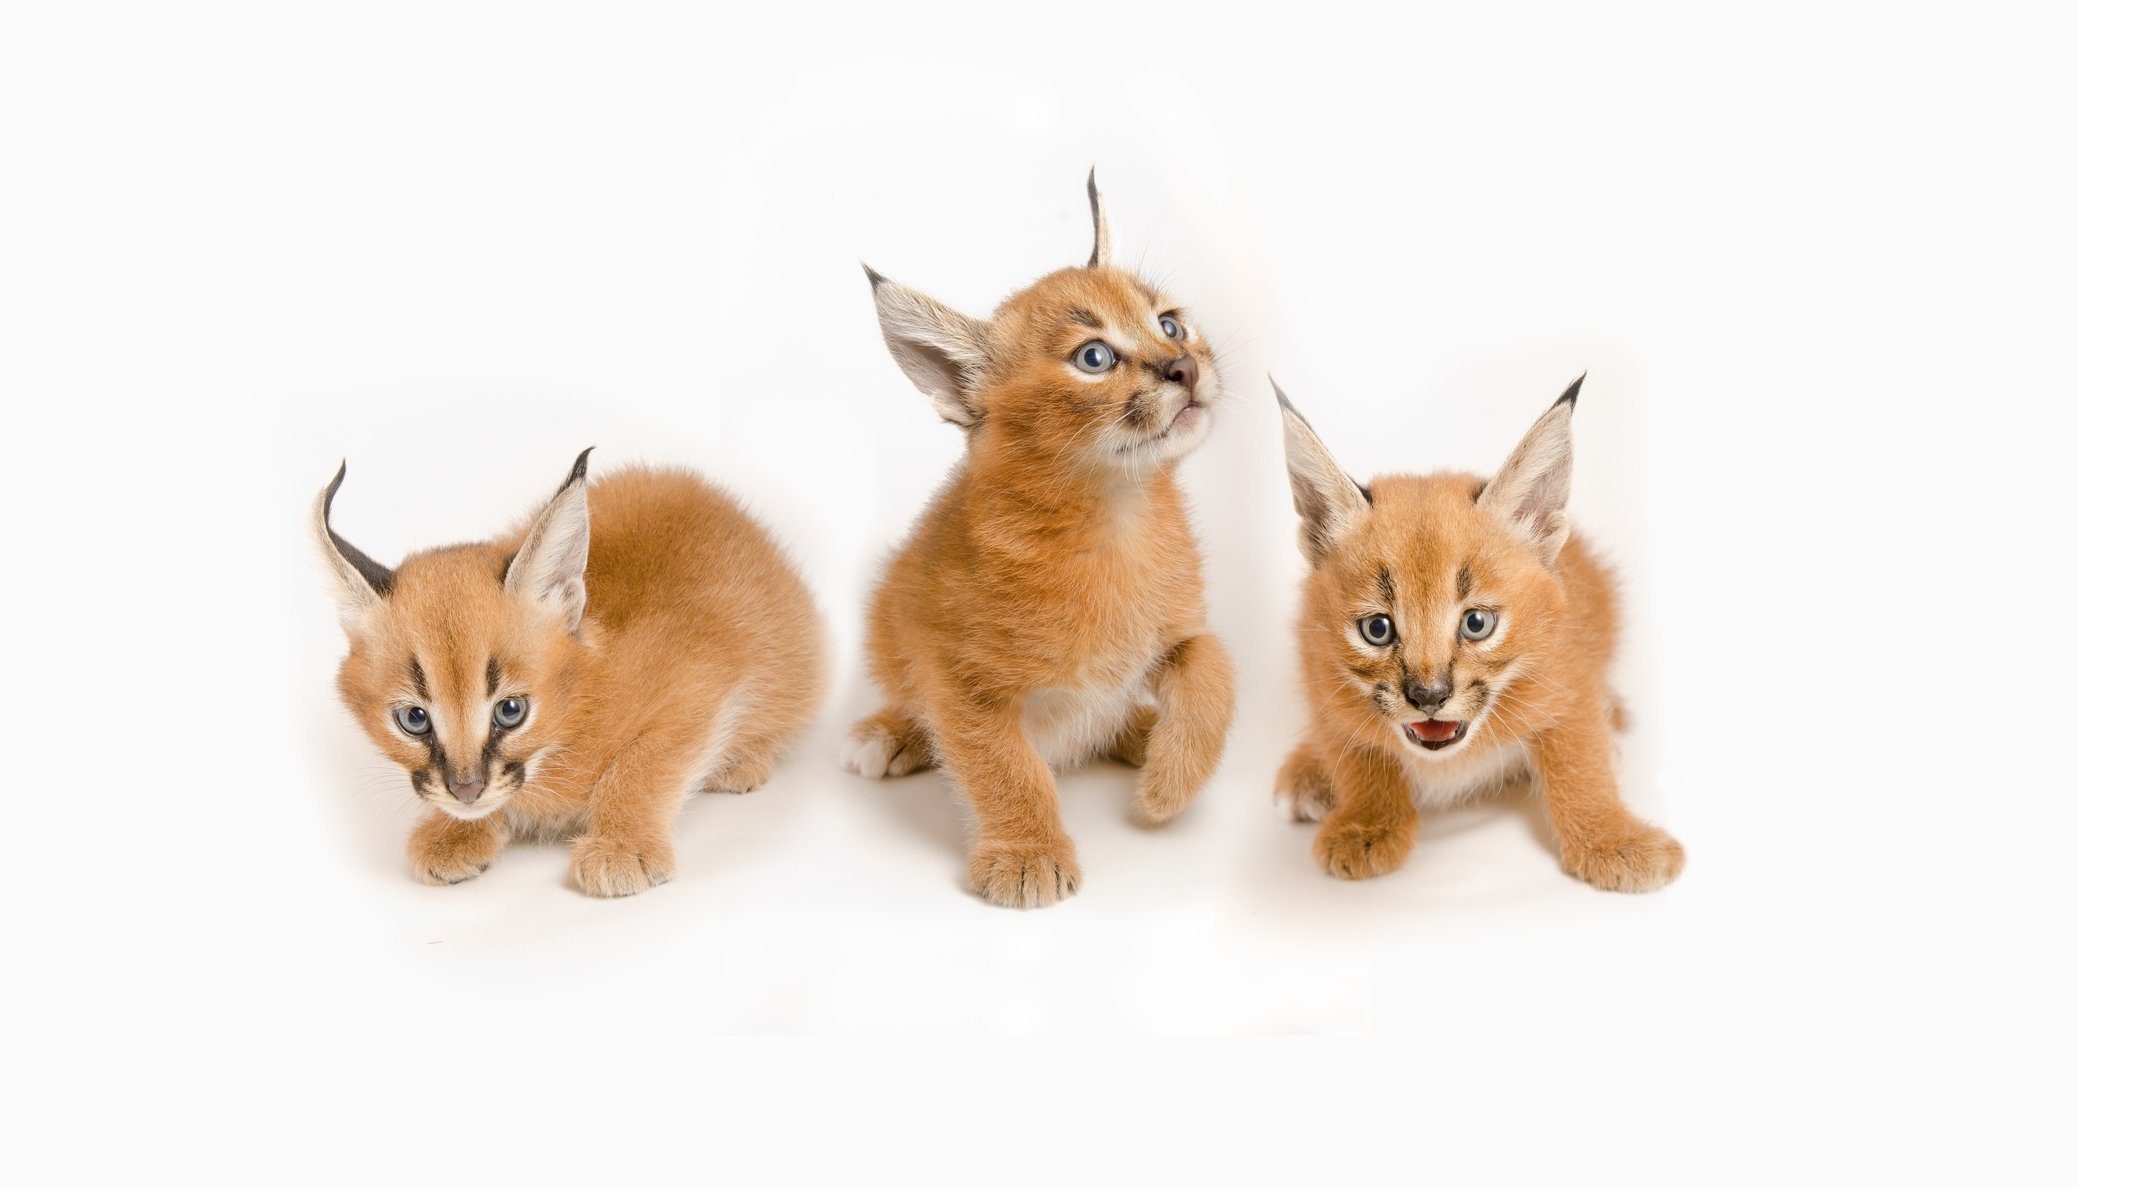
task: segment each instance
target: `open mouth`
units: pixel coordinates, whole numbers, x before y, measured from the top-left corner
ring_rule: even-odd
[[[1406,724],[1403,728],[1408,740],[1426,750],[1434,751],[1446,749],[1458,743],[1466,735],[1468,726],[1465,721],[1428,720]]]
[[[1193,399],[1184,404],[1156,440],[1160,440],[1173,434],[1190,428],[1199,419],[1193,415],[1204,409],[1205,405],[1197,399]]]

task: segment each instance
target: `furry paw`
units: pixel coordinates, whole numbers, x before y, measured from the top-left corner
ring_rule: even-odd
[[[883,713],[864,719],[853,726],[841,748],[840,761],[845,768],[868,779],[903,776],[924,770],[933,765],[930,739],[922,728],[901,714]]]
[[[1082,878],[1070,843],[1063,840],[1058,845],[1037,847],[982,841],[971,854],[968,877],[971,888],[989,903],[1005,907],[1022,908],[1046,907],[1076,894]]]
[[[1609,891],[1642,892],[1659,890],[1677,878],[1685,864],[1685,851],[1677,840],[1656,827],[1639,825],[1622,834],[1563,849],[1562,860],[1565,871],[1596,887]]]
[[[728,794],[742,794],[754,791],[769,781],[773,770],[773,763],[745,759],[727,763],[703,779],[699,791]]]
[[[671,879],[676,871],[671,846],[663,842],[655,845],[587,835],[575,841],[570,867],[571,879],[575,886],[588,895],[599,897],[622,897],[637,894]]]
[[[1313,844],[1314,858],[1327,873],[1342,879],[1361,880],[1385,874],[1399,867],[1410,852],[1415,836],[1413,828],[1358,827],[1333,823],[1322,826]]]
[[[1319,821],[1334,808],[1334,795],[1331,785],[1315,760],[1300,753],[1291,756],[1277,776],[1274,803],[1277,813],[1290,821],[1303,823]]]
[[[1129,815],[1132,824],[1147,829],[1158,828],[1170,822],[1190,804],[1193,798],[1192,794],[1181,794],[1173,787],[1166,787],[1161,776],[1148,775],[1143,777]]]
[[[408,856],[417,878],[426,884],[441,886],[460,883],[480,875],[490,866],[500,848],[500,840],[486,822],[467,822],[437,813],[416,828],[408,843]]]

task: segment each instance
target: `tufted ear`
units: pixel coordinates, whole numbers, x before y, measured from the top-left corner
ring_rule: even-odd
[[[990,323],[964,315],[918,291],[888,279],[866,267],[884,337],[893,358],[918,389],[929,396],[943,419],[967,429],[977,426],[984,414],[974,398],[989,357]]]
[[[1283,415],[1286,459],[1294,506],[1301,521],[1298,536],[1299,547],[1314,568],[1368,512],[1370,503],[1367,493],[1343,471],[1303,416],[1293,407],[1277,384],[1272,384]]]
[[[1087,179],[1087,190],[1092,213],[1094,236],[1092,252],[1088,263],[1089,267],[1109,267],[1111,259],[1110,231],[1102,199],[1096,185],[1093,166]]]
[[[1569,497],[1572,465],[1571,421],[1584,376],[1579,376],[1533,426],[1477,498],[1477,506],[1504,521],[1533,543],[1545,561],[1552,565],[1570,533],[1565,511]]]
[[[318,496],[314,511],[314,530],[318,544],[334,578],[336,603],[344,630],[352,637],[358,633],[368,612],[390,593],[393,583],[393,573],[345,540],[330,527],[331,506],[346,473],[345,460],[334,477]]]
[[[579,628],[586,602],[584,576],[590,547],[590,517],[586,478],[590,447],[579,455],[568,478],[536,518],[506,570],[503,587],[507,593],[553,607],[573,633]]]

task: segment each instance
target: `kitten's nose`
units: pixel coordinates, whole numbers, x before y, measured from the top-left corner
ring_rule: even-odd
[[[1450,697],[1452,690],[1449,681],[1442,681],[1425,686],[1418,680],[1409,679],[1404,686],[1405,695],[1411,704],[1426,715],[1431,715]]]
[[[1169,381],[1181,384],[1190,395],[1195,389],[1198,373],[1196,360],[1189,356],[1181,356],[1171,360],[1163,366],[1164,376]]]
[[[471,804],[478,800],[485,790],[486,779],[472,775],[461,777],[455,774],[450,780],[449,789],[453,795],[463,803]]]

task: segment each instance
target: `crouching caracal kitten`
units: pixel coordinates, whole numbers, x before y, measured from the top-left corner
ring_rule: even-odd
[[[671,827],[683,798],[696,789],[744,793],[768,780],[777,753],[805,724],[820,698],[826,666],[820,619],[805,587],[770,536],[720,490],[685,471],[632,468],[586,483],[587,450],[555,496],[524,527],[496,540],[423,551],[388,570],[333,531],[329,514],[346,466],[317,499],[314,530],[334,575],[349,651],[338,674],[341,696],[365,733],[400,767],[429,811],[411,835],[407,851],[418,878],[437,885],[471,880],[515,837],[574,837],[570,876],[577,887],[594,896],[628,896],[666,881],[676,872]]]
[[[1300,545],[1310,564],[1299,627],[1302,674],[1312,710],[1311,728],[1279,773],[1278,802],[1295,820],[1323,820],[1313,847],[1319,865],[1340,878],[1361,879],[1395,870],[1411,852],[1422,808],[1455,804],[1529,773],[1541,787],[1567,872],[1599,888],[1623,891],[1654,891],[1675,879],[1685,863],[1679,842],[1626,810],[1617,793],[1612,732],[1618,713],[1605,675],[1616,643],[1617,607],[1613,582],[1564,518],[1571,473],[1571,422],[1582,376],[1538,421],[1492,480],[1459,474],[1378,477],[1366,487],[1353,482],[1279,390]]]
[[[1218,764],[1233,712],[1233,674],[1228,654],[1207,629],[1198,548],[1173,471],[1178,460],[1204,440],[1220,389],[1209,345],[1180,306],[1111,260],[1106,219],[1092,176],[1088,187],[1096,233],[1088,265],[1054,272],[1005,300],[988,320],[970,317],[868,270],[889,352],[944,419],[965,431],[968,451],[895,556],[873,598],[869,619],[868,663],[889,704],[854,727],[844,748],[846,766],[876,779],[943,765],[968,798],[978,819],[967,882],[986,901],[1010,907],[1046,906],[1075,894],[1082,880],[1073,845],[1061,823],[1053,770],[1102,754],[1140,768],[1132,820],[1151,827],[1171,820],[1190,802]]]

